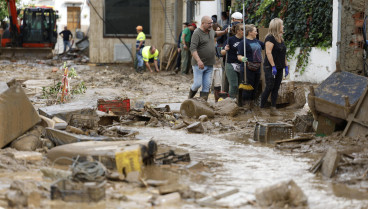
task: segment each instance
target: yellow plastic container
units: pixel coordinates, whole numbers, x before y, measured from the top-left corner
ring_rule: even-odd
[[[126,177],[128,173],[136,171],[140,173],[142,169],[143,161],[142,163],[141,146],[139,145],[132,145],[134,146],[129,146],[120,151],[116,152],[115,153],[116,169],[117,167],[118,172]]]

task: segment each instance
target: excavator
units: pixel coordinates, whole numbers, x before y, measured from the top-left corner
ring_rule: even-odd
[[[57,16],[56,12],[51,6],[35,6],[23,9],[23,18],[18,22],[18,12],[16,6],[16,0],[6,0],[9,13],[9,26],[4,32],[1,38],[0,58],[18,57],[31,58],[45,58],[51,55],[57,40],[56,24]]]

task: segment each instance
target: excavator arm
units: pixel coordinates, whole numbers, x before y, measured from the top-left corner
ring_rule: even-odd
[[[20,36],[21,32],[20,29],[20,25],[18,22],[18,17],[16,5],[16,0],[6,0],[7,2],[8,10],[9,14],[9,18],[10,22],[9,29],[11,41],[11,45],[16,46],[20,46],[21,44]]]

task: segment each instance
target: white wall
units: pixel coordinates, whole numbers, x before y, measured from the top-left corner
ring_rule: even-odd
[[[295,72],[296,63],[296,59],[289,60],[290,70],[290,75],[289,79],[293,81],[309,82],[314,83],[320,83],[333,73],[336,69],[336,62],[338,55],[338,48],[336,43],[340,41],[339,35],[340,31],[338,29],[339,22],[338,18],[339,10],[339,0],[333,0],[333,16],[332,21],[333,19],[332,28],[332,47],[325,51],[316,48],[312,48],[309,59],[309,64],[306,68],[304,73],[300,75],[300,72]],[[299,49],[296,52],[297,55],[299,53]]]
[[[197,27],[199,27],[201,23],[201,18],[204,16],[208,16],[217,15],[217,2],[218,0],[214,1],[196,1],[195,10],[195,21],[197,21]]]
[[[320,83],[326,79],[330,75],[335,71],[335,66],[334,68],[335,63],[331,66],[331,61],[333,58],[332,48],[330,48],[326,51],[313,47],[309,59],[309,64],[305,70],[302,74],[300,72],[295,72],[296,66],[296,59],[289,60],[288,63],[290,68],[290,74],[289,79],[293,81],[307,82],[316,83]],[[295,54],[299,54],[299,49],[297,49]]]
[[[86,0],[66,0],[68,1],[62,0],[55,0],[54,2],[54,6],[57,11],[58,9],[59,18],[57,23],[58,25],[58,30],[59,32],[63,30],[64,26],[68,25],[67,24],[67,6],[72,6],[74,2],[76,6],[80,6],[81,8],[81,27],[83,32],[86,32],[90,23],[90,9],[88,5]]]

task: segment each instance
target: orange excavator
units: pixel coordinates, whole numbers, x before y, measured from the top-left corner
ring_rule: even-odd
[[[23,18],[18,22],[18,14],[16,6],[16,0],[6,0],[9,13],[9,27],[4,32],[1,38],[0,57],[40,57],[52,55],[52,50],[54,49],[57,39],[56,24],[57,16],[56,12],[52,7],[46,6],[37,6],[25,8],[23,12]]]

